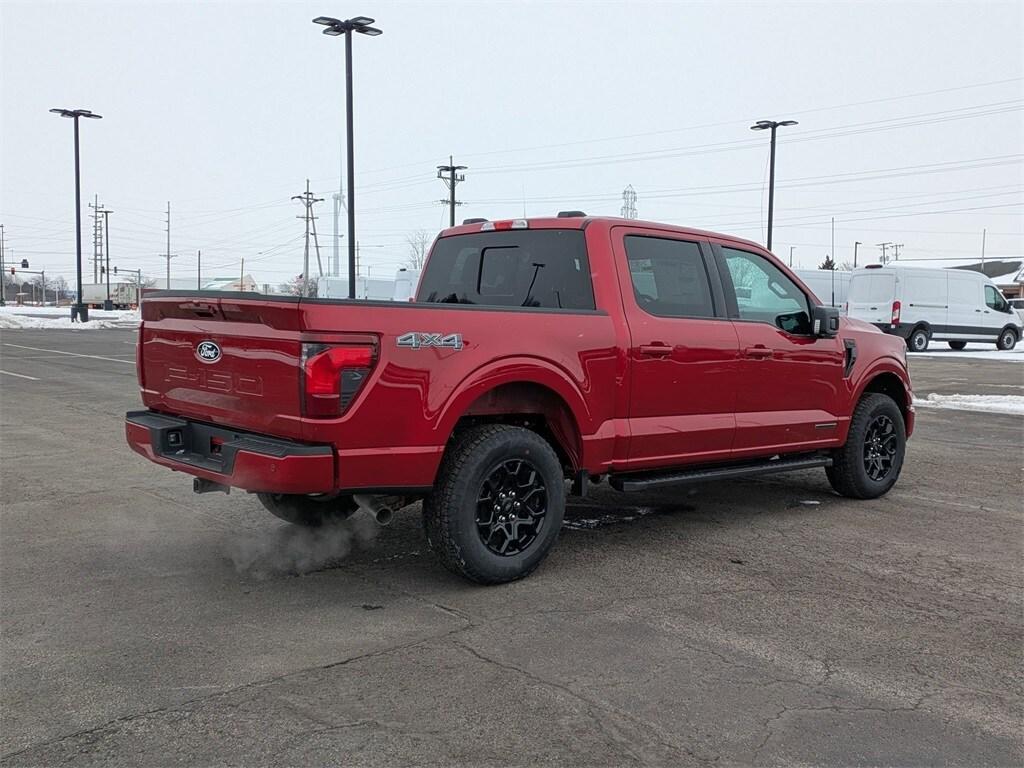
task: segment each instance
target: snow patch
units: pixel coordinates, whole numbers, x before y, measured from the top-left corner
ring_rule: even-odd
[[[960,394],[946,395],[932,393],[921,399],[915,397],[914,404],[918,407],[988,412],[1009,414],[1024,415],[1024,396],[1018,395],[964,395]]]
[[[998,350],[994,344],[968,343],[964,350],[955,350],[947,346],[945,342],[933,341],[928,350],[924,352],[909,353],[908,357],[911,362],[917,357],[958,358],[999,362],[1011,362],[1024,363],[1024,343],[1019,344],[1012,350]]]
[[[68,330],[92,330],[133,328],[138,326],[142,316],[139,311],[115,311],[105,312],[101,310],[90,311],[90,321],[85,323],[71,322],[69,308],[24,307],[7,307],[0,308],[0,329],[11,330],[63,329]]]

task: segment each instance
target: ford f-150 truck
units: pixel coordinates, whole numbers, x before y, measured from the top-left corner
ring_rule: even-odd
[[[145,409],[126,414],[127,443],[150,461],[192,475],[196,492],[237,488],[255,493],[268,511],[296,525],[319,525],[363,508],[385,523],[393,511],[421,498],[426,539],[446,567],[478,583],[500,583],[523,577],[538,566],[559,536],[567,495],[585,495],[589,483],[606,481],[623,493],[821,466],[838,494],[870,499],[888,492],[900,473],[915,414],[903,342],[826,306],[774,256],[753,242],[689,228],[568,212],[551,218],[467,222],[438,234],[412,303],[397,303],[229,293],[154,291],[143,302],[136,366]]]

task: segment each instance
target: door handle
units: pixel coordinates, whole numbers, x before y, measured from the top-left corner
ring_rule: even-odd
[[[756,359],[766,359],[773,356],[773,350],[762,345],[758,345],[753,347],[749,347],[744,350],[745,357]]]
[[[655,343],[653,344],[640,345],[639,349],[639,353],[644,356],[662,357],[670,355],[673,348],[665,344]]]

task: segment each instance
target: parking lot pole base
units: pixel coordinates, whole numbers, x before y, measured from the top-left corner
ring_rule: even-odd
[[[113,308],[112,300],[108,299],[107,298],[104,302],[104,310],[107,311],[111,311]]]
[[[71,318],[72,322],[88,322],[88,306],[83,304],[75,304],[71,306]]]

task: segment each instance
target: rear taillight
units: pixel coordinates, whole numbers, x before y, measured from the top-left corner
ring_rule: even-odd
[[[341,416],[360,390],[372,369],[376,356],[376,347],[365,345],[332,345],[303,343],[302,358],[303,373],[302,378],[304,415],[317,418],[327,418]]]
[[[894,301],[892,305],[891,324],[894,326],[898,325],[900,321],[900,315],[901,305],[899,301]]]

